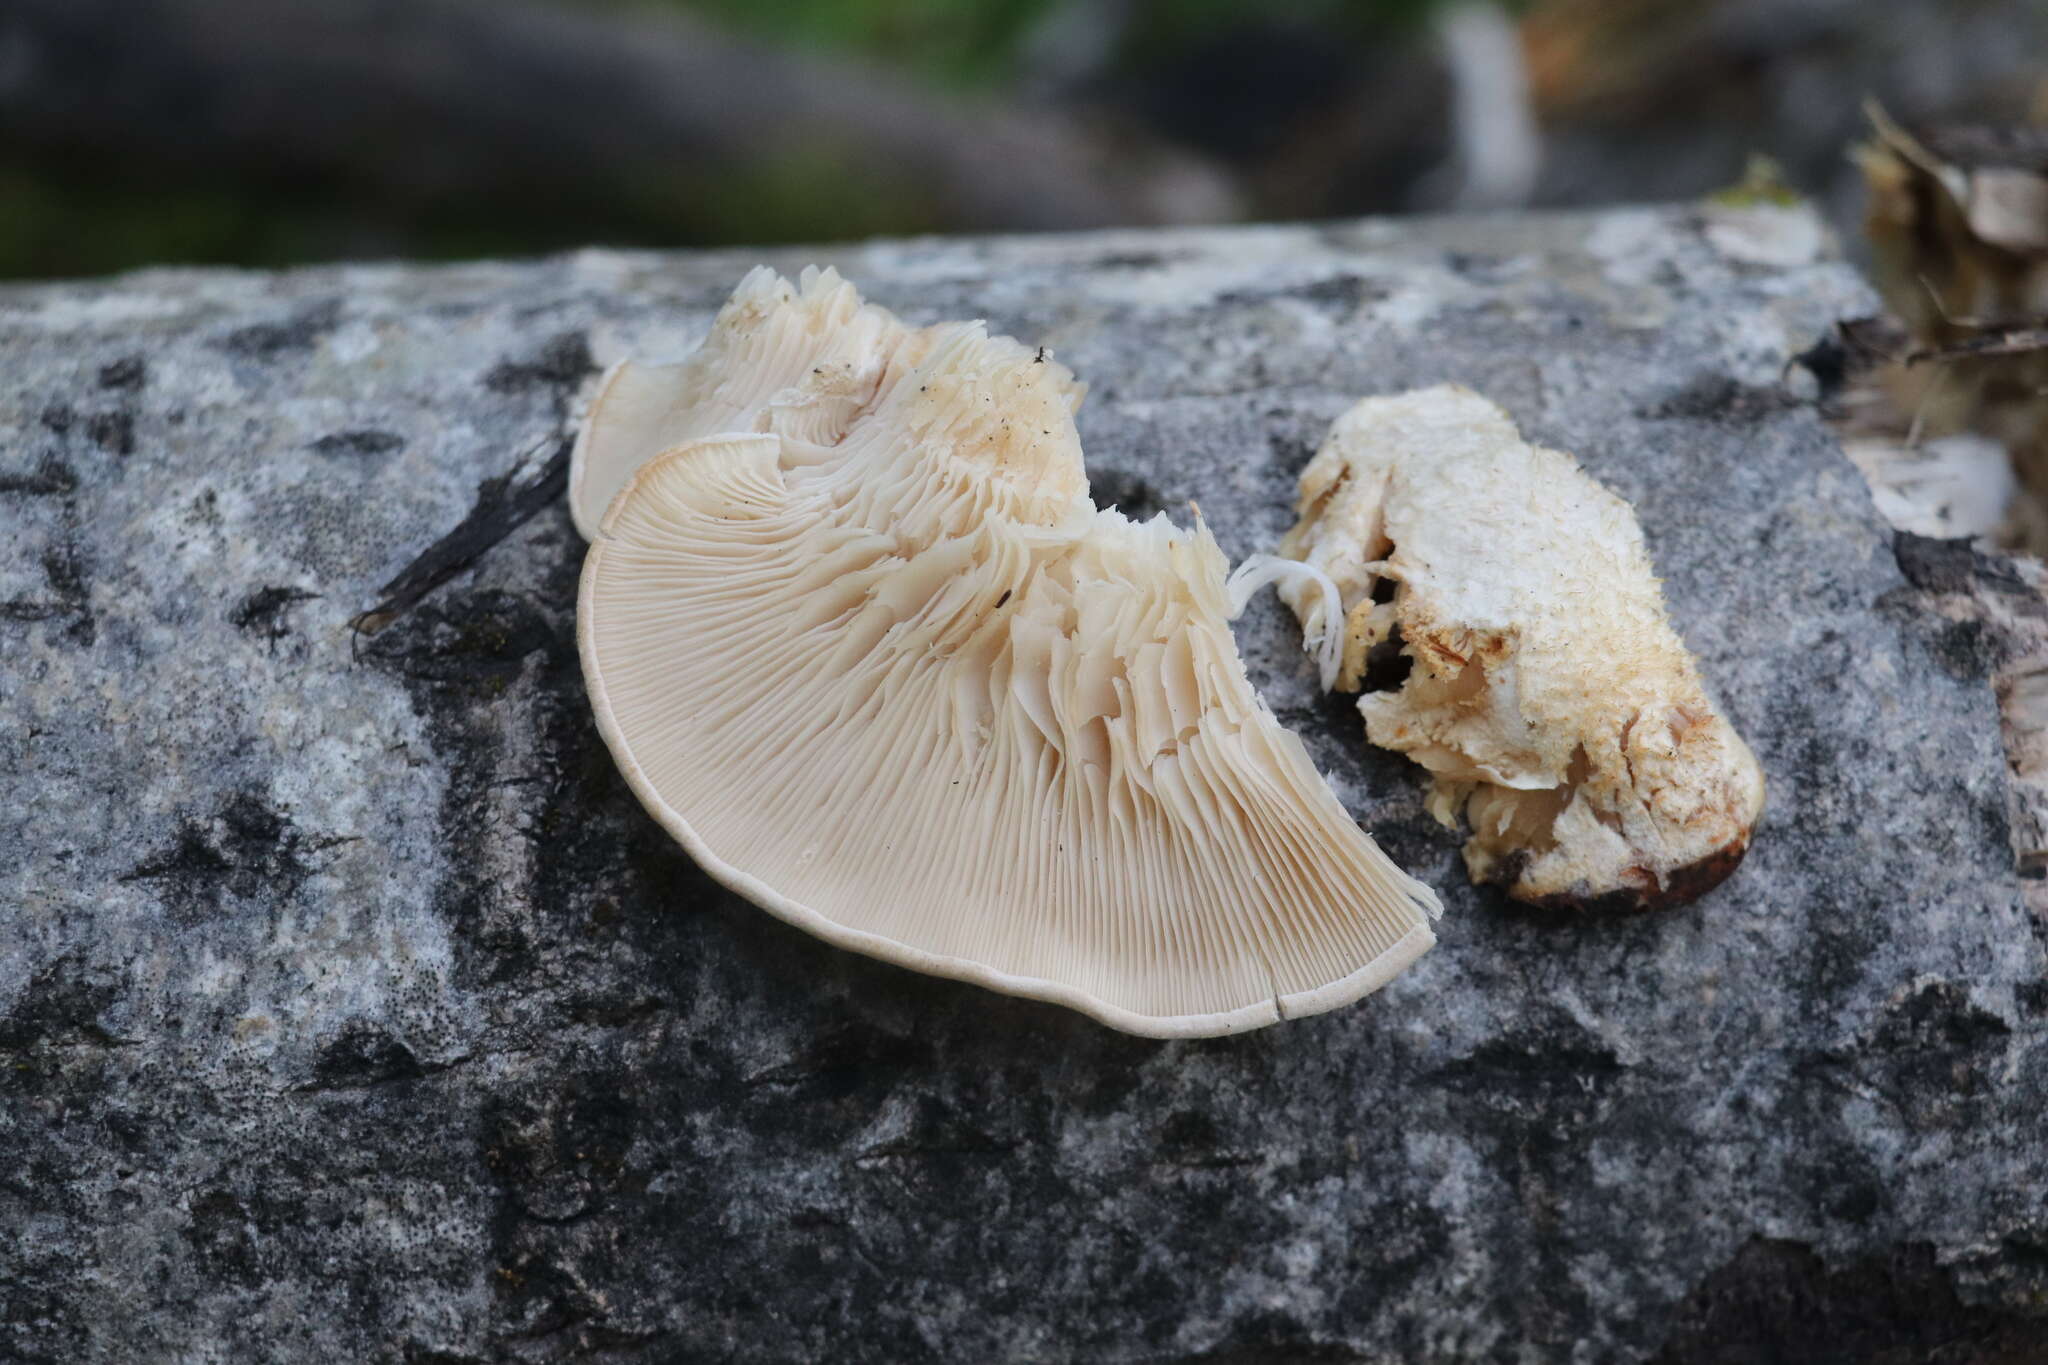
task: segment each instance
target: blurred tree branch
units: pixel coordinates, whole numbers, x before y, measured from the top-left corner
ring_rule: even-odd
[[[158,173],[339,179],[366,192],[429,204],[467,198],[588,218],[593,236],[619,221],[679,222],[679,234],[747,230],[746,200],[822,187],[848,199],[844,219],[825,214],[814,230],[829,236],[887,228],[1041,229],[1217,219],[1232,212],[1233,194],[1223,174],[1179,151],[1107,136],[1056,109],[1012,112],[947,98],[874,70],[744,41],[681,16],[611,13],[514,0],[14,0],[0,11],[0,132],[13,147],[112,169],[146,165]]]

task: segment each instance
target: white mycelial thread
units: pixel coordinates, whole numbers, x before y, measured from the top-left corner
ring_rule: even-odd
[[[1335,689],[1343,656],[1344,632],[1332,627],[1344,614],[1341,593],[1332,579],[1317,566],[1273,555],[1255,554],[1245,558],[1226,580],[1231,618],[1236,620],[1260,588],[1279,583],[1300,601],[1303,588],[1314,587],[1320,595],[1301,615],[1305,650],[1317,658],[1321,686],[1326,692]]]
[[[1118,1028],[1159,1037],[1227,1033],[1342,1004],[1378,987],[1430,946],[1434,894],[1400,872],[1353,822],[1306,756],[1250,688],[1229,629],[1224,557],[1208,533],[1093,509],[1072,417],[1078,389],[1056,362],[976,324],[949,324],[895,339],[859,403],[832,432],[748,431],[689,440],[641,466],[608,510],[586,563],[578,618],[585,671],[602,731],[640,799],[711,872],[767,909],[833,942],[916,968],[1070,1005]]]

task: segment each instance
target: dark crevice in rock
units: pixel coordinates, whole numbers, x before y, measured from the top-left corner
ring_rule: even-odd
[[[192,1200],[191,1219],[184,1232],[196,1259],[213,1276],[230,1283],[252,1287],[262,1282],[264,1275],[262,1242],[248,1208],[228,1190],[213,1190]]]
[[[14,473],[0,474],[0,493],[15,493],[33,496],[55,496],[73,494],[79,485],[73,468],[52,456],[44,455],[33,473]]]
[[[839,1029],[822,1035],[798,1057],[745,1077],[747,1085],[799,1087],[816,1098],[831,1100],[846,1098],[862,1090],[885,1089],[933,1064],[935,1058],[930,1045],[914,1037],[894,1035],[873,1029]]]
[[[1377,280],[1354,274],[1344,274],[1302,284],[1261,291],[1231,291],[1219,295],[1216,301],[1220,306],[1259,304],[1281,299],[1295,299],[1348,312],[1366,303],[1384,300],[1391,292],[1388,286]]]
[[[247,325],[230,331],[215,343],[222,349],[246,359],[257,361],[274,361],[287,354],[309,350],[338,326],[341,314],[340,300],[329,300],[301,309],[283,320]]]
[[[658,996],[629,996],[625,998],[613,998],[582,996],[570,998],[563,1006],[565,1016],[573,1022],[593,1027],[615,1029],[636,1025],[669,1010],[669,1002]]]
[[[404,1365],[491,1365],[491,1357],[464,1352],[410,1343],[403,1348],[402,1358]]]
[[[182,821],[168,846],[141,861],[118,879],[124,883],[154,883],[167,907],[190,922],[219,910],[223,893],[246,899],[271,893],[281,899],[291,896],[316,871],[301,855],[310,847],[332,846],[326,841],[310,846],[290,818],[270,806],[262,796],[246,792],[231,796],[211,818]]]
[[[257,590],[244,597],[229,614],[229,621],[238,629],[275,641],[283,638],[291,632],[286,617],[287,610],[296,603],[317,599],[319,594],[300,589],[280,586],[269,586]]]
[[[1162,1160],[1159,1164],[1165,1167],[1185,1171],[1226,1171],[1255,1167],[1262,1164],[1261,1159],[1252,1155],[1240,1153],[1220,1153],[1212,1155],[1172,1160]]]
[[[203,827],[194,822],[181,827],[172,847],[138,864],[121,879],[125,882],[160,880],[182,883],[217,880],[227,875],[234,868],[214,845]]]
[[[118,990],[112,982],[84,968],[75,958],[67,956],[54,962],[37,974],[11,1009],[0,1017],[0,1052],[23,1053],[41,1043],[68,1043],[100,1048],[127,1046],[131,1041],[117,1036],[102,1023],[102,1017],[115,1001]]]
[[[315,453],[327,456],[350,456],[373,457],[392,453],[403,448],[406,443],[404,437],[392,432],[374,429],[357,429],[330,433],[311,442],[310,447]]]
[[[1313,457],[1319,442],[1298,436],[1276,434],[1269,437],[1269,446],[1274,463],[1281,469],[1291,474],[1298,474]],[[1268,414],[1276,418],[1288,416],[1284,411]]]
[[[1344,743],[1365,748],[1363,721],[1357,707],[1357,695],[1339,691],[1321,692],[1319,688],[1310,704],[1284,706],[1274,709],[1277,718],[1292,731],[1321,730],[1335,735]],[[1404,755],[1394,755],[1392,751],[1368,750],[1373,753],[1382,753],[1397,761],[1400,768],[1413,772],[1420,772]],[[1313,664],[1304,653],[1304,668],[1312,670]]]
[[[1926,645],[1944,671],[1959,680],[1986,680],[2009,656],[2008,643],[1984,621],[1976,619],[1941,621],[1925,634]]]
[[[1106,254],[1095,258],[1087,264],[1087,268],[1114,271],[1155,269],[1187,257],[1188,253],[1182,252],[1148,251],[1120,251]]]
[[[1444,261],[1445,267],[1459,277],[1493,284],[1510,263],[1497,256],[1467,252],[1452,251],[1446,254]]]
[[[921,1160],[954,1156],[1002,1156],[1016,1151],[1018,1143],[969,1136],[941,1142],[923,1142],[907,1140],[884,1142],[861,1150],[852,1158],[855,1165],[867,1165],[890,1160]]]
[[[1796,354],[1786,363],[1788,372],[1793,365],[1804,368],[1815,378],[1823,410],[1831,412],[1846,387],[1881,365],[1903,357],[1911,343],[1900,322],[1888,316],[1870,316],[1838,321],[1828,334],[1806,351]]]
[[[956,1168],[979,1159],[1010,1156],[1026,1146],[1025,1140],[1009,1131],[1015,1116],[970,1112],[970,1108],[938,1094],[920,1093],[910,1100],[907,1131],[853,1152],[848,1164],[862,1169],[890,1163],[928,1164],[941,1169]]]
[[[43,566],[49,586],[61,599],[74,606],[82,606],[88,595],[88,586],[84,566],[74,546],[67,543],[46,552],[43,557]]]
[[[1223,1365],[1276,1365],[1281,1361],[1293,1365],[1379,1365],[1385,1356],[1348,1346],[1277,1336],[1251,1345],[1220,1346],[1192,1354],[1146,1357],[1147,1365]]]
[[[1887,1051],[1965,1051],[2001,1045],[2012,1034],[2012,1026],[2000,1016],[1973,1003],[1964,987],[1950,981],[1930,981],[1921,985],[1885,1013],[1885,1018],[1870,1041],[1873,1047]]]
[[[1938,1264],[1931,1245],[1909,1242],[1832,1269],[1806,1243],[1752,1237],[1733,1260],[1708,1275],[1684,1301],[1654,1363],[1660,1365],[1908,1365],[1938,1361],[1974,1365],[2041,1365],[2048,1319],[2031,1319],[1993,1307],[1965,1304],[1958,1296],[1952,1273]]]
[[[104,451],[123,457],[133,454],[135,447],[135,422],[133,413],[124,411],[95,413],[86,418],[85,431],[88,437]]]
[[[1385,1353],[1344,1343],[1315,1339],[1285,1313],[1269,1309],[1255,1312],[1239,1323],[1224,1341],[1195,1352],[1163,1353],[1141,1357],[1146,1365],[1279,1365],[1374,1365],[1389,1358]]]
[[[2018,573],[2008,559],[1980,550],[1972,537],[1944,538],[1926,536],[1899,530],[1893,535],[1893,552],[1900,572],[1915,589],[1936,594],[1967,594],[1977,587],[2026,600],[2037,599],[2038,593]]]
[[[449,1071],[471,1060],[466,1056],[425,1064],[404,1043],[370,1022],[356,1020],[321,1048],[314,1063],[312,1079],[294,1088],[296,1093],[314,1093],[362,1089],[421,1079]]]
[[[1160,1129],[1158,1140],[1159,1164],[1172,1169],[1203,1171],[1231,1170],[1259,1165],[1262,1159],[1253,1152],[1238,1150],[1229,1143],[1210,1114],[1197,1110],[1183,1110],[1170,1116]]]
[[[2039,1232],[2010,1234],[2000,1238],[2000,1246],[2006,1261],[2017,1267],[2037,1272],[2048,1271],[2048,1228]]]
[[[1491,1104],[1550,1107],[1562,1101],[1574,1104],[1598,1093],[1623,1075],[1627,1067],[1613,1050],[1570,1022],[1560,1020],[1551,1028],[1523,1029],[1485,1041],[1468,1053],[1427,1074],[1424,1079],[1453,1092],[1473,1096]]]
[[[502,361],[487,374],[484,381],[487,388],[500,394],[515,394],[536,389],[552,390],[559,398],[567,398],[596,368],[583,332],[566,332],[552,339],[531,359],[523,361]]]
[[[139,354],[126,356],[101,366],[96,374],[99,388],[111,390],[139,390],[147,383],[148,370],[145,358]]]
[[[22,595],[0,603],[0,620],[29,623],[70,618],[63,635],[75,643],[89,647],[97,640],[97,620],[90,606],[89,587],[84,563],[72,538],[73,532],[67,527],[66,538],[40,555],[48,597]]]
[[[1116,508],[1131,521],[1144,521],[1163,509],[1156,490],[1142,477],[1124,470],[1113,468],[1089,472],[1090,497],[1098,509]]]
[[[1704,420],[1744,424],[1753,423],[1789,409],[1805,406],[1797,397],[1779,387],[1745,385],[1727,375],[1702,375],[1639,410],[1637,416],[1647,420]]]
[[[1883,1096],[1909,1120],[1928,1129],[1966,1124],[1972,1111],[1998,1090],[2012,1025],[1970,1000],[1965,988],[1953,982],[1931,980],[1888,1007],[1872,1027],[1852,1045],[1820,1051],[1799,1063],[1800,1071],[1850,1094]]]
[[[357,1021],[322,1048],[315,1062],[313,1079],[298,1088],[302,1091],[349,1089],[422,1077],[426,1072],[410,1048],[375,1025]]]
[[[500,1264],[513,1263],[535,1246],[523,1232],[525,1224],[566,1227],[604,1212],[620,1197],[644,1193],[650,1175],[629,1162],[644,1118],[639,1102],[602,1076],[560,1077],[560,1088],[528,1096],[495,1098],[484,1112],[479,1138],[484,1170],[500,1192],[492,1230]],[[536,1287],[528,1282],[525,1297],[531,1298]]]
[[[72,609],[70,604],[27,597],[17,597],[0,603],[0,619],[22,623],[30,623],[61,618],[71,613]]]

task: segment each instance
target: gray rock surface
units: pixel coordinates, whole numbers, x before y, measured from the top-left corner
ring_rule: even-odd
[[[1287,525],[1294,477],[1328,422],[1358,395],[1451,379],[1475,386],[1636,502],[1680,628],[1769,772],[1771,808],[1747,865],[1700,905],[1632,920],[1532,917],[1465,886],[1455,838],[1421,813],[1419,771],[1364,748],[1355,714],[1318,698],[1284,612],[1265,601],[1240,627],[1255,678],[1390,851],[1445,893],[1440,948],[1361,1005],[1239,1038],[1165,1044],[828,949],[717,889],[637,809],[590,723],[572,641],[579,547],[551,475],[593,363],[686,348],[753,254],[585,255],[534,264],[143,274],[95,284],[0,288],[0,1360],[377,1360],[1829,1360],[1945,1345],[1945,1359],[2037,1360],[2048,1329],[2048,978],[2010,850],[1991,632],[1933,608],[1900,565],[1862,484],[1811,407],[1779,386],[1786,357],[1871,300],[1796,214],[1710,217],[1675,209],[1560,217],[872,244],[819,255],[914,321],[972,314],[1057,353],[1095,387],[1080,422],[1100,495],[1139,513],[1196,501],[1233,555],[1269,545]],[[349,624],[425,554],[448,569],[479,555],[370,635]]]

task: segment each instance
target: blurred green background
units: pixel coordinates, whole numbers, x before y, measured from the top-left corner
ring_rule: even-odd
[[[160,263],[282,264],[340,258],[532,254],[586,244],[685,246],[944,232],[1583,204],[1696,196],[1733,182],[1759,151],[1846,224],[1856,214],[1856,180],[1843,155],[1873,94],[1906,119],[2030,118],[2042,113],[2048,5],[2038,0],[1538,0],[1522,4],[1388,0],[743,0],[10,0],[0,8],[0,277],[69,277]]]

